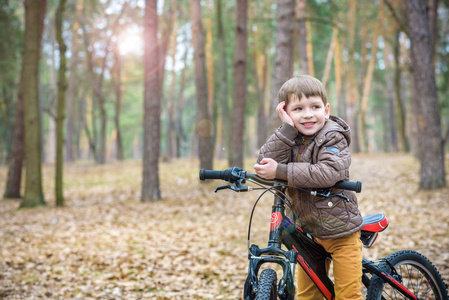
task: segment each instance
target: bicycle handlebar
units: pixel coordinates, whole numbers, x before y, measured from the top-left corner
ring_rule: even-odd
[[[270,185],[272,186],[281,181],[270,180],[266,180],[260,177],[255,174],[247,172],[237,167],[233,167],[222,171],[216,170],[211,170],[201,169],[199,174],[199,178],[203,181],[209,179],[221,179],[233,183],[243,179],[251,179],[261,184],[266,185]],[[360,194],[362,187],[362,183],[359,181],[355,182],[349,181],[339,181],[333,186],[328,188],[335,188],[349,190],[354,191]]]
[[[358,181],[354,182],[348,181],[339,181],[332,187],[335,188],[349,190],[357,192],[355,193],[360,193],[362,189],[362,182]]]

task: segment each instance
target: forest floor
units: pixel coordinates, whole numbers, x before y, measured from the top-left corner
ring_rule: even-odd
[[[228,190],[214,193],[214,188],[225,182],[200,183],[198,179],[198,160],[174,160],[161,165],[161,185],[163,200],[152,203],[140,203],[141,164],[135,161],[96,166],[89,163],[65,164],[65,208],[55,208],[53,192],[54,165],[45,165],[43,173],[46,207],[18,210],[19,202],[15,200],[0,200],[0,299],[78,298],[83,299],[240,299],[247,271],[247,233],[249,217],[258,192],[238,194]],[[387,230],[381,233],[373,248],[364,250],[364,257],[371,259],[382,257],[394,251],[408,249],[419,251],[426,256],[436,265],[446,282],[449,283],[449,188],[428,192],[418,190],[419,163],[410,155],[402,154],[353,155],[351,179],[363,181],[363,192],[357,196],[362,214],[384,212],[388,217],[390,224]],[[266,246],[272,197],[264,197],[256,208],[251,242]],[[7,169],[4,165],[0,169],[0,196],[3,192]],[[215,169],[225,169],[225,162],[216,162]],[[247,160],[246,165],[247,171],[252,171],[253,160]]]

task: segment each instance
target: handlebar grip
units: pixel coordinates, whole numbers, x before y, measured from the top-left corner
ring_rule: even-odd
[[[337,182],[333,187],[334,188],[338,188],[342,189],[355,191],[356,193],[360,193],[362,189],[362,182],[358,181],[357,182],[345,181],[339,181],[341,182]]]
[[[200,180],[205,181],[203,180],[210,179],[223,179],[223,171],[211,170],[207,170],[203,168],[203,169],[200,170],[199,176]]]

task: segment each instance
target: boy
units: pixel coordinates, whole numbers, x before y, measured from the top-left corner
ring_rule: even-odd
[[[350,153],[348,148],[350,141],[350,129],[346,122],[337,117],[329,115],[330,107],[324,87],[318,79],[303,74],[286,81],[281,88],[278,95],[279,103],[276,110],[283,123],[261,148],[259,157],[254,168],[257,175],[266,179],[279,179],[288,181],[289,185],[304,188],[324,188],[329,187],[342,180],[349,180]],[[312,196],[308,193],[290,187],[288,193],[293,202],[293,208],[298,218],[299,225],[306,232],[310,233],[332,256],[335,281],[335,289],[336,299],[346,300],[351,299],[363,299],[361,294],[362,258],[360,232],[363,226],[363,220],[358,208],[357,200],[354,192],[344,190],[338,192],[348,197],[349,201],[339,197],[325,198]],[[299,300],[312,299],[323,299],[322,294],[303,270],[298,267],[298,291],[297,296]]]

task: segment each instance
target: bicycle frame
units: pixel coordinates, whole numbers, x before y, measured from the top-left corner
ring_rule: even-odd
[[[244,300],[257,289],[258,275],[261,266],[265,263],[275,263],[280,265],[283,270],[283,275],[278,285],[278,294],[281,299],[294,299],[295,293],[294,279],[295,275],[295,264],[298,263],[309,276],[327,300],[335,299],[334,285],[331,279],[329,278],[325,269],[325,261],[331,258],[330,254],[308,234],[304,232],[300,227],[295,225],[285,214],[285,208],[281,193],[276,193],[272,208],[269,240],[268,247],[261,249],[256,245],[252,245],[249,250],[249,262],[248,275],[245,283]],[[391,275],[386,273],[379,269],[375,262],[363,258],[362,265],[363,271],[362,282],[368,288],[370,280],[367,274],[374,274],[381,278],[402,294],[409,299],[418,299],[414,294],[400,283],[400,276],[396,274]],[[288,251],[281,249],[281,244],[285,245]]]
[[[249,267],[244,289],[244,300],[253,299],[258,289],[258,276],[261,266],[265,263],[277,263],[283,268],[283,275],[277,286],[277,292],[281,299],[293,300],[295,295],[294,277],[296,262],[300,265],[309,276],[327,300],[335,299],[334,284],[327,275],[325,268],[326,259],[331,259],[331,255],[307,233],[297,226],[285,214],[285,204],[288,197],[284,194],[287,184],[277,181],[265,180],[252,173],[248,173],[237,166],[223,171],[217,171],[201,169],[199,176],[201,180],[212,179],[221,179],[229,182],[234,185],[216,187],[215,192],[224,189],[229,189],[239,192],[245,192],[252,189],[241,184],[247,179],[251,179],[261,185],[273,186],[276,191],[272,208],[269,240],[267,248],[261,249],[256,245],[252,245],[249,249]],[[414,294],[400,283],[402,278],[391,265],[391,275],[383,271],[374,263],[381,261],[389,263],[384,258],[374,262],[363,258],[362,265],[363,274],[361,280],[367,289],[372,281],[366,274],[375,275],[380,278],[409,299],[418,299]],[[357,192],[361,192],[361,182],[342,181],[335,184],[334,188],[348,189]],[[374,241],[371,230],[362,231],[362,242],[372,245]],[[312,190],[311,194],[324,197],[335,196],[343,196],[339,194],[330,194],[330,187],[327,192],[318,192]],[[281,248],[281,244],[286,246],[288,252]]]

